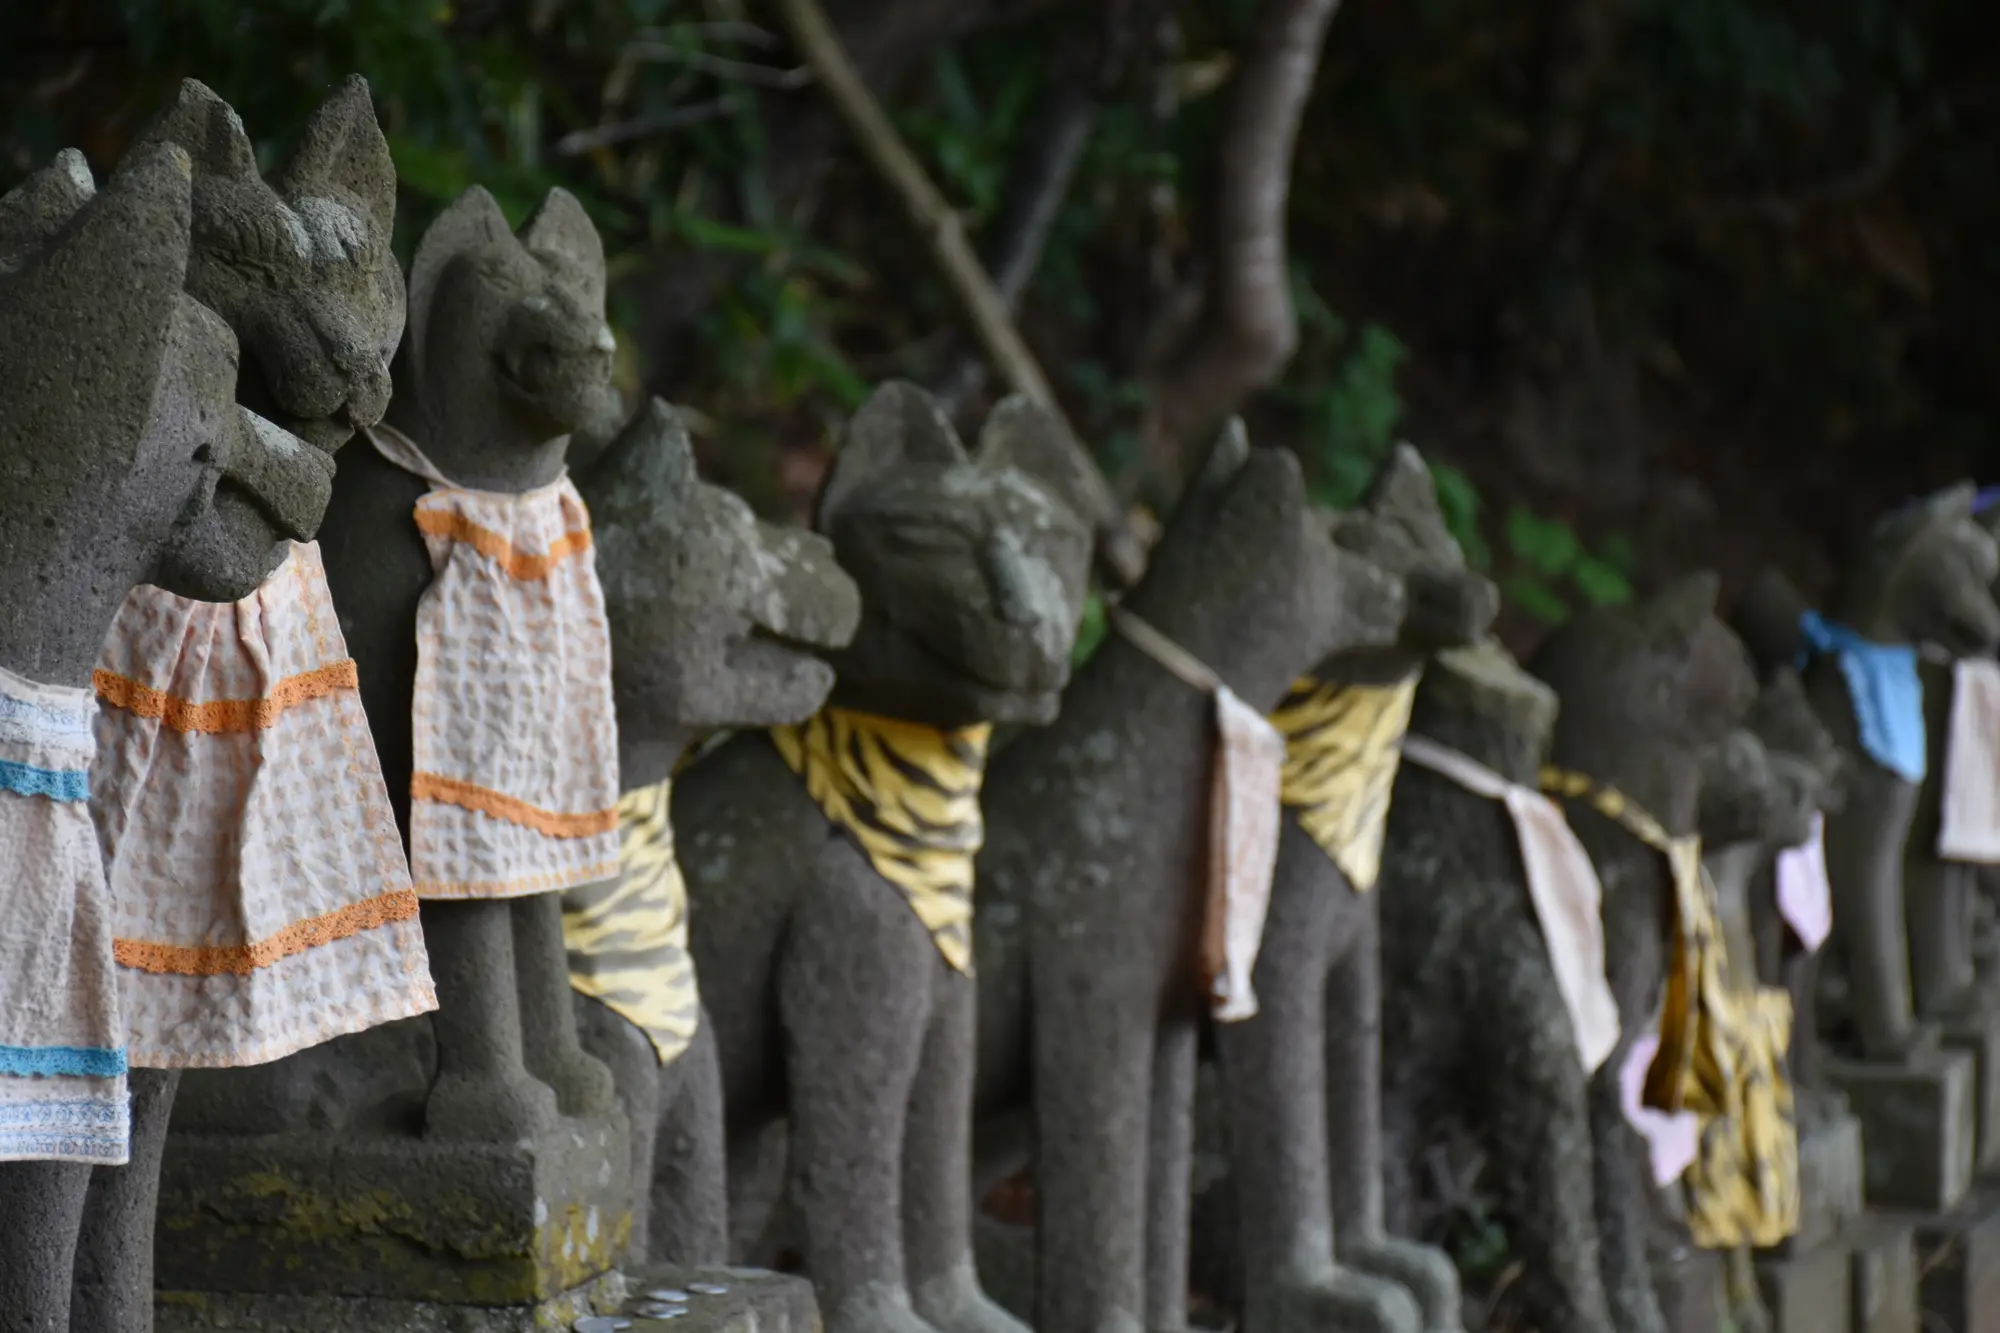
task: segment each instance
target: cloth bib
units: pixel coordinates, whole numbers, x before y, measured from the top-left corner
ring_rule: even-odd
[[[1938,855],[1947,860],[1989,863],[2000,862],[2000,663],[1989,659],[1958,659],[1954,664],[1953,696],[1949,724]]]
[[[1910,782],[1919,784],[1925,777],[1927,758],[1922,689],[1917,650],[1909,645],[1875,643],[1808,610],[1800,619],[1804,644],[1799,663],[1801,670],[1813,654],[1835,654],[1852,706],[1862,747],[1874,762]]]
[[[142,584],[120,606],[93,677],[100,704],[92,803],[111,886],[115,944],[130,1060],[143,1068],[229,1067],[269,1062],[326,1040],[432,1010],[436,1003],[408,868],[316,544],[294,544],[286,560],[255,593],[233,604],[198,602]]]
[[[1816,811],[1812,820],[1812,833],[1803,844],[1777,852],[1774,868],[1776,897],[1780,913],[1808,952],[1817,951],[1830,936],[1832,925],[1831,892],[1824,847],[1824,817]]]
[[[1343,685],[1305,677],[1296,682],[1270,720],[1286,740],[1286,755],[1282,775],[1281,802],[1294,810],[1302,829],[1332,858],[1356,892],[1369,892],[1378,878],[1392,788],[1401,756],[1400,745],[1409,720],[1418,681],[1416,675],[1387,686]]]
[[[1647,1072],[1658,1051],[1659,1041],[1657,1030],[1636,1036],[1620,1069],[1620,1100],[1626,1118],[1646,1141],[1654,1185],[1664,1187],[1681,1178],[1698,1155],[1700,1147],[1700,1119],[1690,1111],[1663,1113],[1645,1105],[1643,1093]]]
[[[945,960],[954,970],[972,976],[974,858],[983,841],[984,827],[979,801],[991,729],[987,724],[949,730],[829,706],[803,724],[771,728],[770,737],[785,763],[803,778],[808,793],[830,821],[851,835],[876,871],[903,893]]]
[[[1568,1011],[1580,1061],[1586,1072],[1594,1072],[1616,1048],[1620,1033],[1618,1009],[1605,974],[1605,945],[1601,914],[1601,885],[1588,854],[1572,832],[1560,808],[1538,791],[1509,781],[1466,755],[1421,736],[1404,736],[1401,749],[1405,760],[1444,776],[1475,795],[1503,802],[1515,827],[1531,899],[1560,992]]]
[[[367,432],[383,458],[434,485],[416,504],[414,520],[432,560],[434,578],[417,611],[418,664],[412,706],[414,761],[411,783],[410,864],[417,896],[430,899],[499,899],[560,890],[617,877],[619,870],[617,733],[612,695],[609,632],[585,504],[568,476],[532,491],[515,495],[466,489],[447,480],[406,436],[383,425]]]
[[[689,946],[686,887],[676,856],[670,817],[671,779],[625,793],[619,802],[621,877],[565,891],[563,902],[563,924],[572,988],[597,999],[646,1033],[663,1067],[684,1053],[699,1029],[700,997]]]
[[[114,971],[107,882],[88,806],[95,703],[89,690],[40,685],[0,668],[0,849],[8,868],[6,903],[0,914],[0,1161],[43,1160],[116,1166],[129,1160],[127,1065]]]
[[[1210,779],[1208,857],[1199,958],[1202,985],[1216,1022],[1243,1021],[1259,1012],[1252,979],[1273,887],[1282,817],[1282,791],[1286,749],[1284,734],[1227,688],[1216,672],[1126,608],[1113,606],[1107,614],[1113,628],[1169,673],[1214,700],[1217,734]]]
[[[1762,988],[1739,998],[1737,1022],[1728,1033],[1733,1074],[1725,1101],[1717,1105],[1689,1103],[1700,1115],[1700,1149],[1686,1176],[1688,1220],[1696,1245],[1709,1249],[1774,1246],[1797,1231],[1800,1222],[1801,1188],[1793,1092],[1783,1070],[1792,1026],[1791,998],[1783,989]]]

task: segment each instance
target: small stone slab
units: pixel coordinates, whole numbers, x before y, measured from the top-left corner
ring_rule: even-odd
[[[155,1333],[386,1333],[550,1333],[574,1329],[580,1320],[608,1315],[626,1301],[627,1281],[615,1271],[550,1299],[522,1305],[477,1306],[367,1297],[244,1293],[160,1293],[156,1301]]]
[[[1863,1210],[1865,1153],[1861,1122],[1852,1114],[1846,1111],[1822,1116],[1802,1126],[1799,1147],[1801,1207],[1799,1230],[1775,1248],[1771,1257],[1781,1258],[1816,1250],[1835,1238]]]
[[[1979,1190],[1948,1214],[1919,1220],[1915,1226],[1917,1271],[1920,1275],[1919,1293],[1924,1327],[1960,1333],[2000,1333],[2000,1192]]]
[[[1982,1175],[2000,1170],[2000,1006],[1989,1000],[1941,1022],[1941,1039],[1946,1048],[1963,1051],[1973,1058],[1975,1067],[1974,1115],[1975,1121],[1974,1171]]]
[[[1830,1238],[1815,1248],[1759,1257],[1755,1265],[1760,1292],[1771,1318],[1770,1333],[1849,1333],[1854,1327],[1851,1314],[1852,1284],[1849,1248],[1838,1238]]]
[[[1850,1254],[1852,1333],[1918,1333],[1921,1323],[1918,1289],[1918,1265],[1913,1225],[1908,1222],[1871,1213],[1855,1221],[1842,1239]]]
[[[1953,1209],[1971,1186],[1976,1127],[1973,1058],[1962,1051],[1923,1047],[1900,1062],[1825,1060],[1828,1080],[1846,1096],[1851,1111],[1860,1122],[1864,1155],[1864,1192],[1868,1206],[1940,1213]]]
[[[632,1270],[628,1277],[629,1297],[617,1313],[630,1321],[631,1333],[657,1333],[660,1329],[678,1333],[819,1333],[821,1321],[813,1289],[804,1278],[755,1269],[650,1265]]]

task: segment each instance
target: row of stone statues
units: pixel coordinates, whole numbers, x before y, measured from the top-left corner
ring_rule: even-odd
[[[1448,536],[1422,457],[1400,445],[1352,512],[1316,511],[1292,456],[1223,430],[1088,662],[1070,674],[1093,558],[1089,500],[1057,419],[1019,397],[998,405],[969,449],[923,390],[887,383],[848,422],[808,532],[772,526],[699,476],[679,415],[656,401],[626,417],[612,388],[602,243],[577,201],[554,190],[517,229],[474,187],[424,232],[406,279],[389,254],[395,175],[361,80],[336,91],[268,182],[234,112],[192,80],[100,189],[72,151],[1,199],[0,812],[13,895],[0,921],[0,1330],[613,1328],[683,1310],[694,1282],[633,1308],[622,1270],[682,1273],[797,1252],[828,1328],[929,1333],[1186,1329],[1191,1272],[1254,1333],[1443,1333],[1468,1319],[1453,1261],[1413,1238],[1440,1191],[1436,1144],[1476,1143],[1519,1271],[1512,1295],[1542,1333],[1915,1329],[1920,1309],[1988,1329],[1998,1206],[1975,1182],[2000,1156],[2000,1010],[1981,983],[1979,865],[2000,861],[1995,513],[1959,486],[1885,517],[1824,618],[1772,573],[1724,621],[1712,576],[1576,617],[1521,666],[1488,636],[1499,598]],[[1010,1191],[1035,1203],[1009,1224],[982,1205]]]

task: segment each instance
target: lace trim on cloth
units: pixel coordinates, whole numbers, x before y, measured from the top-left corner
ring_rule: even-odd
[[[28,1077],[81,1077],[114,1078],[128,1073],[126,1052],[122,1049],[66,1046],[37,1047],[0,1045],[0,1074]]]
[[[358,671],[353,659],[345,659],[281,680],[265,697],[196,702],[180,698],[124,676],[100,668],[93,675],[95,689],[102,702],[140,717],[157,720],[172,730],[188,733],[216,734],[264,730],[274,727],[282,714],[305,703],[359,690]]]
[[[829,706],[801,725],[773,727],[769,734],[783,761],[804,780],[807,792],[831,822],[851,836],[879,874],[902,892],[947,963],[962,974],[972,976],[973,862],[985,834],[979,801],[991,731],[987,724],[951,730]]]

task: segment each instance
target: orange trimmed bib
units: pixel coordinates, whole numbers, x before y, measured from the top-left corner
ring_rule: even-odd
[[[520,495],[480,491],[452,484],[401,432],[379,425],[367,434],[384,459],[434,485],[413,511],[435,573],[417,611],[418,662],[412,706],[414,761],[411,783],[410,865],[418,897],[430,899],[498,899],[562,890],[619,875],[618,762],[608,626],[585,503],[568,477]]]
[[[436,1004],[407,864],[316,544],[295,544],[279,569],[252,595],[232,604],[198,602],[141,584],[124,601],[101,653],[91,803],[109,874],[114,944],[130,1061],[140,1067],[225,1067],[265,1063],[325,1040],[431,1010]]]

